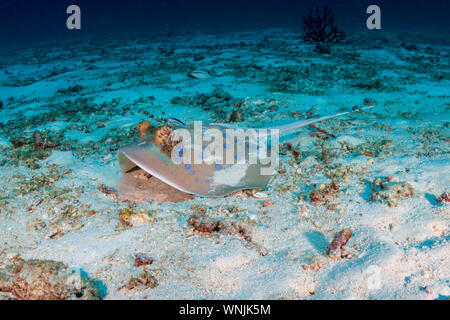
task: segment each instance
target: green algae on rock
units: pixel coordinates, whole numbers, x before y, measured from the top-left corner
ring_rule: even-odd
[[[100,293],[93,280],[77,273],[61,262],[50,260],[41,260],[35,259],[25,260],[17,256],[11,264],[7,264],[4,268],[0,268],[0,293],[3,293],[14,299],[25,300],[95,300],[100,298]]]

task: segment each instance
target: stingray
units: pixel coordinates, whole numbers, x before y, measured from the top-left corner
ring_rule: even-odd
[[[194,124],[187,125],[176,119],[169,119],[172,126],[163,126],[143,134],[137,142],[122,148],[118,151],[118,160],[123,172],[129,172],[139,168],[171,187],[167,190],[181,191],[185,193],[202,197],[222,197],[243,189],[263,189],[267,187],[275,171],[271,170],[269,160],[274,159],[267,149],[261,152],[260,147],[265,144],[259,143],[262,138],[267,147],[278,143],[301,128],[318,122],[374,107],[370,106],[356,110],[317,118],[296,121],[278,126],[252,129],[259,133],[255,136],[232,137],[233,141],[226,135],[232,130],[248,130],[249,128],[241,127],[227,123],[213,123],[201,125],[202,137],[209,132],[222,132],[222,139],[219,147],[216,143],[217,150],[222,151],[219,158],[214,154],[208,153],[208,159],[204,159],[205,151],[214,139],[207,139],[187,150],[190,144],[184,143],[184,138],[180,140],[178,134],[182,128],[185,137],[187,133],[193,136],[197,133]],[[248,161],[257,153],[256,161]],[[146,125],[151,130],[151,124]],[[270,139],[276,135],[277,139]],[[199,162],[198,158],[205,161]],[[261,133],[260,129],[266,129]]]

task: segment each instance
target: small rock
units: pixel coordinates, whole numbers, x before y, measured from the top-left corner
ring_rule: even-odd
[[[220,233],[228,235],[238,236],[242,238],[244,240],[248,242],[252,242],[252,239],[249,233],[249,232],[241,223],[233,221],[224,221],[219,224],[218,228]]]
[[[315,261],[312,261],[308,264],[303,265],[302,268],[305,270],[311,270],[315,272],[319,271],[323,266],[324,265],[322,261],[318,260],[313,260]]]
[[[127,289],[133,289],[136,287],[141,287],[154,289],[158,284],[158,282],[154,276],[149,273],[150,272],[144,269],[144,272],[137,278],[131,278],[126,286]]]
[[[25,260],[19,257],[15,257],[12,264],[8,264],[4,269],[0,269],[0,292],[18,300],[78,300],[99,299],[100,295],[94,281],[77,273],[64,264],[60,262],[49,260],[36,260],[38,259]]]
[[[344,247],[351,237],[352,235],[352,230],[348,229],[344,229],[337,233],[336,233],[326,253],[330,256],[335,256],[337,252],[338,252]]]
[[[105,194],[107,194],[107,195],[112,193],[112,190],[105,185],[103,184],[101,184],[98,188],[99,191]]]
[[[209,233],[213,232],[218,230],[219,225],[219,221],[211,219],[212,218],[206,217],[201,217],[193,215],[191,216],[190,216],[188,220],[188,224],[193,227],[195,231]]]
[[[450,193],[446,192],[445,192],[441,194],[438,199],[438,203],[441,204],[445,202],[446,203],[450,202]]]
[[[118,192],[115,192],[110,188],[103,184],[101,184],[98,188],[99,191],[104,194],[109,196],[109,197],[115,201],[117,201],[119,197],[117,193]]]
[[[84,89],[84,87],[80,85],[73,85],[75,86],[71,86],[66,89],[60,89],[56,91],[59,93],[65,94],[72,93],[78,93]]]
[[[267,199],[268,197],[269,196],[265,193],[261,192],[255,192],[251,194],[253,195],[252,196],[257,199]]]
[[[204,59],[205,57],[203,55],[196,53],[195,55],[194,53],[193,60],[194,61],[200,61]]]
[[[330,46],[322,42],[318,42],[316,45],[315,49],[317,53],[322,54],[331,54],[331,51]]]
[[[222,100],[227,101],[231,100],[233,97],[227,92],[222,88],[221,87],[217,87],[213,90],[212,94],[217,98]]]
[[[376,106],[377,104],[376,100],[369,98],[365,98],[363,102],[365,106]]]
[[[337,182],[333,181],[330,185],[323,186],[318,190],[313,190],[310,194],[310,198],[311,202],[317,202],[328,201],[336,199],[340,188],[339,184]]]
[[[430,295],[434,293],[433,292],[432,290],[429,286],[425,286],[424,291],[428,294]]]
[[[273,206],[274,203],[273,200],[267,200],[263,202],[262,205],[264,207],[268,207]]]
[[[372,187],[373,192],[371,196],[371,201],[378,201],[387,203],[390,207],[394,207],[398,205],[398,200],[403,200],[410,197],[414,196],[414,189],[409,183],[405,182],[392,182],[391,176],[386,178],[378,178],[374,180]]]
[[[239,110],[233,110],[227,117],[228,122],[241,122],[242,120],[242,112]]]
[[[23,146],[28,144],[28,142],[24,140],[21,140],[14,139],[10,140],[10,142],[14,148],[19,148]]]
[[[4,293],[0,292],[0,301],[7,301],[16,300],[12,294]]]
[[[301,156],[301,152],[298,150],[293,150],[292,152],[292,156],[296,159],[300,158]]]
[[[153,259],[142,253],[138,253],[134,255],[136,256],[135,257],[134,266],[137,267],[148,265],[153,263]]]
[[[364,143],[365,142],[364,140],[353,136],[343,135],[344,136],[339,136],[335,141],[335,146],[337,146],[338,148],[339,145],[344,146],[344,145],[351,148],[354,148]],[[331,145],[334,143],[330,143]]]
[[[402,45],[406,50],[411,51],[417,51],[418,49],[416,45],[414,44],[409,45],[405,44],[402,44]]]

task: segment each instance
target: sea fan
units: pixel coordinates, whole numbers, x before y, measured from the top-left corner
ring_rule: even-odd
[[[304,34],[303,38],[305,41],[316,42],[337,42],[341,41],[345,39],[345,32],[340,29],[335,25],[334,20],[334,15],[329,8],[325,6],[320,14],[318,7],[313,11],[310,7],[309,11],[309,15],[303,17],[303,26],[305,34]]]

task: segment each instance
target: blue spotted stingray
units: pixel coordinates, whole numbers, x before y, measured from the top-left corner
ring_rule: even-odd
[[[187,161],[183,157],[186,150],[181,146],[175,146],[170,155],[163,151],[160,146],[151,141],[140,141],[124,147],[118,151],[119,164],[125,173],[136,167],[140,168],[167,184],[181,191],[203,197],[216,197],[225,196],[236,191],[244,189],[265,189],[270,181],[272,174],[262,173],[265,165],[267,168],[268,158],[260,159],[255,163],[248,161],[250,149],[248,144],[255,143],[247,140],[243,141],[238,140],[230,141],[227,136],[228,129],[249,129],[230,124],[211,123],[202,126],[203,132],[208,132],[208,129],[217,129],[223,132],[222,158],[211,161],[204,161],[197,163],[191,159]],[[294,122],[274,127],[266,127],[269,136],[272,132],[276,132],[282,137],[293,133],[301,128],[317,122],[341,116],[373,107],[369,106],[358,110]],[[189,131],[193,132],[193,125],[185,125],[182,121],[171,118],[170,122]],[[197,156],[202,159],[207,152],[208,144],[201,145],[201,150],[195,149],[193,153],[198,152]],[[233,148],[232,156],[234,161],[226,158],[228,148]],[[247,147],[240,149],[236,146],[243,143]],[[172,160],[174,155],[176,159]]]

